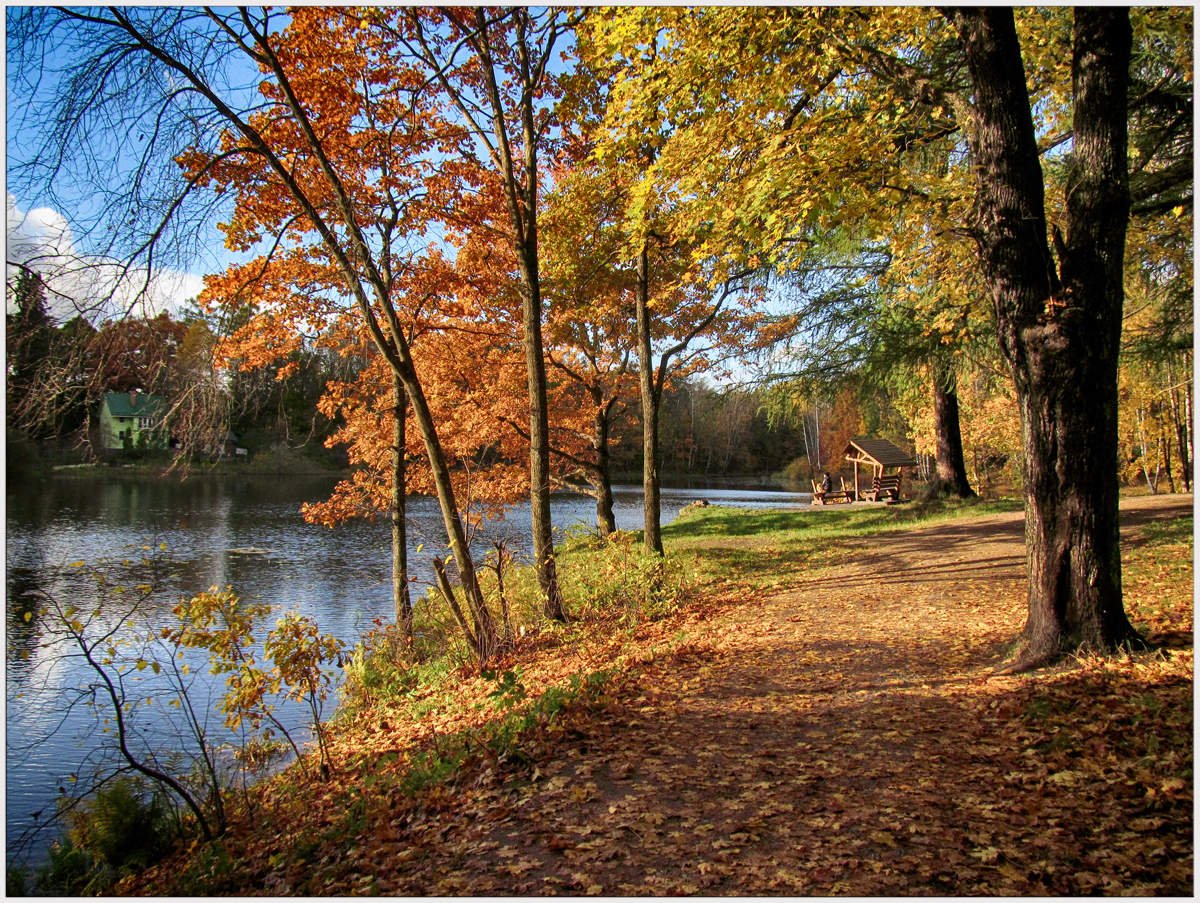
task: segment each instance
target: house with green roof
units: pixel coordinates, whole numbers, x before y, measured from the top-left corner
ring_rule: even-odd
[[[101,444],[104,449],[112,451],[143,449],[167,449],[169,437],[163,426],[165,407],[163,397],[134,390],[127,392],[107,392],[102,399],[99,419]]]

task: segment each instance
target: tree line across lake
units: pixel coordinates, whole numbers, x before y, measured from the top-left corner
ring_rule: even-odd
[[[104,393],[136,391],[164,398],[167,429],[174,447],[157,458],[164,466],[179,454],[195,454],[198,467],[229,451],[216,442],[200,447],[209,435],[189,436],[182,401],[200,383],[214,378],[212,353],[217,340],[214,320],[195,309],[176,318],[164,313],[152,319],[125,318],[101,322],[98,328],[82,315],[57,325],[49,314],[35,278],[23,273],[13,286],[16,311],[8,316],[7,347],[9,370],[6,426],[10,465],[15,467],[102,460],[131,461],[147,455],[107,452],[100,443],[97,415]],[[679,480],[731,479],[792,486],[805,486],[810,472],[801,425],[773,418],[769,390],[761,387],[714,386],[699,378],[682,379],[666,387],[661,417],[664,472]],[[349,465],[344,447],[324,444],[338,427],[338,419],[326,416],[317,406],[328,382],[353,376],[353,362],[318,347],[297,350],[288,356],[293,372],[279,380],[279,366],[222,373],[222,426],[253,459],[289,445],[315,465],[338,468]],[[612,428],[612,467],[619,480],[641,479],[640,416],[633,398]],[[833,422],[826,429],[826,443],[837,444]]]

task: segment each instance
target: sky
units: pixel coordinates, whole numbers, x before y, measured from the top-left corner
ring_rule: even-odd
[[[7,9],[5,125],[6,221],[6,283],[11,283],[20,264],[39,272],[46,286],[48,311],[60,323],[82,314],[94,322],[123,316],[152,317],[164,311],[176,316],[202,291],[204,274],[221,272],[235,257],[226,251],[211,208],[188,222],[191,238],[169,248],[160,243],[152,273],[145,265],[123,266],[119,259],[144,236],[136,230],[154,222],[152,207],[129,212],[119,203],[126,183],[137,169],[141,153],[147,146],[139,132],[149,132],[152,123],[144,117],[118,121],[106,137],[102,129],[89,130],[89,153],[68,162],[49,185],[35,167],[29,179],[21,166],[33,160],[45,133],[45,111],[38,105],[53,96],[77,49],[68,42],[41,48],[40,67],[19,68],[13,61],[19,49],[14,47],[13,9]],[[185,133],[161,135],[159,146],[170,151],[166,158],[181,150]],[[147,198],[163,198],[158,170],[142,188]],[[187,249],[168,261],[167,254],[180,246]],[[12,311],[12,297],[6,297],[6,307]],[[123,220],[133,227],[122,233]]]
[[[81,314],[95,321],[127,314],[137,317],[152,317],[164,311],[176,316],[187,301],[196,297],[203,286],[201,274],[163,267],[150,274],[144,267],[123,268],[113,260],[88,253],[78,246],[70,224],[61,212],[45,206],[24,211],[12,192],[6,192],[6,239],[7,281],[12,282],[17,269],[14,263],[26,265],[40,274],[46,287],[47,306],[51,316],[61,323]]]

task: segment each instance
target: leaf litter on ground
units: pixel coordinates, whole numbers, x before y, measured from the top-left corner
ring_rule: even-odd
[[[788,895],[1188,895],[1193,885],[1193,753],[1192,554],[1190,497],[1127,499],[1123,585],[1131,619],[1159,648],[1117,657],[1074,657],[1036,674],[1000,677],[992,673],[1025,620],[1021,514],[1017,512],[960,520],[840,545],[818,569],[806,562],[787,570],[788,537],[771,544],[772,590],[727,575],[674,615],[621,630],[601,619],[576,631],[570,647],[538,637],[509,661],[533,701],[577,675],[604,674],[548,717],[530,719],[513,743],[489,746],[496,682],[461,673],[455,704],[365,716],[337,728],[337,778],[326,784],[296,784],[286,775],[260,786],[224,843],[230,857],[185,854],[123,884],[124,893],[362,894]],[[454,769],[412,790],[412,762],[431,752],[454,759]],[[753,535],[703,540],[743,553]]]

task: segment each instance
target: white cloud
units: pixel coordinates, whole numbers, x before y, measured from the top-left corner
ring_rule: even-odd
[[[24,264],[40,274],[47,288],[47,305],[52,316],[61,322],[80,314],[97,321],[127,314],[137,317],[152,317],[164,311],[176,316],[186,301],[196,296],[202,288],[202,276],[168,268],[157,268],[149,278],[146,267],[123,267],[118,261],[82,254],[77,250],[71,226],[62,213],[42,206],[23,213],[12,193],[6,199],[7,278],[10,283],[17,273],[13,263]]]

